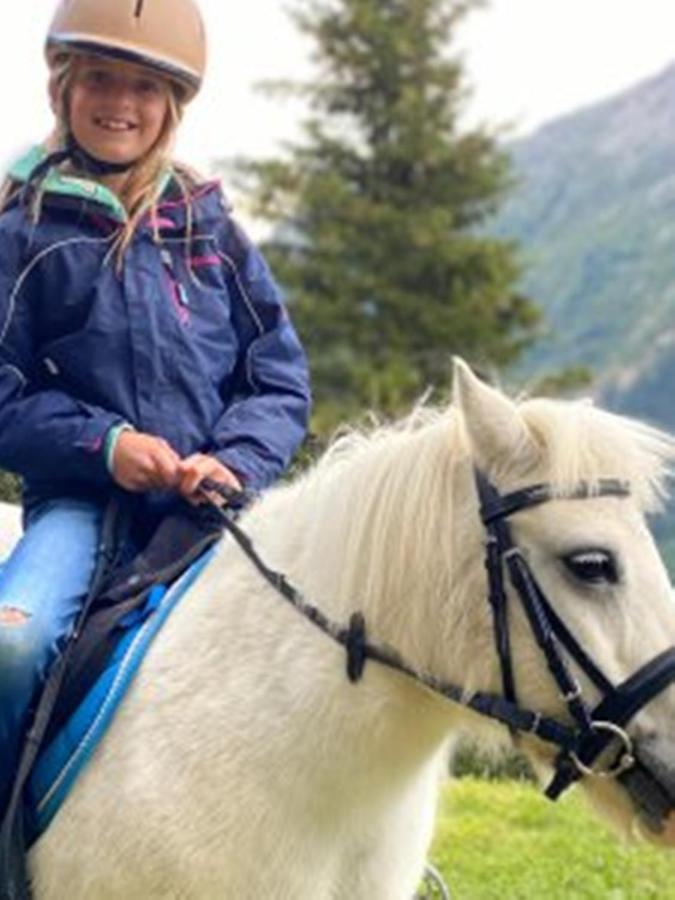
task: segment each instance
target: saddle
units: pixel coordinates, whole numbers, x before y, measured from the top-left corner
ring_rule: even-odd
[[[24,801],[26,788],[41,750],[51,744],[97,682],[136,617],[141,618],[153,609],[152,596],[158,585],[170,586],[220,538],[223,528],[221,512],[208,505],[193,507],[186,503],[178,505],[159,523],[143,550],[128,564],[120,564],[120,550],[130,529],[130,512],[127,503],[115,496],[105,512],[98,563],[91,587],[70,641],[55,660],[33,708],[32,720],[24,741],[11,792],[0,829],[0,900],[30,900],[31,894],[26,864],[26,850],[40,832],[38,824],[31,819]]]

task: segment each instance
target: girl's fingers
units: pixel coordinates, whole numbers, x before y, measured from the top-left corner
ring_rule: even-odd
[[[154,487],[165,489],[175,488],[179,482],[181,477],[181,462],[179,456],[168,445],[164,446],[159,445],[154,449],[153,458],[153,470],[150,476],[155,483]]]
[[[197,458],[192,457],[182,461],[181,468],[180,479],[178,489],[182,496],[189,499],[195,494],[199,485],[204,478],[208,477],[208,473],[204,471],[204,467]]]
[[[129,431],[120,437],[115,456],[115,479],[126,489],[139,492],[150,490],[176,490],[186,499],[193,503],[203,502],[206,496],[198,489],[203,480],[208,478],[238,490],[242,487],[238,478],[215,457],[204,454],[196,453],[182,460],[165,439]],[[217,503],[220,499],[215,493],[212,498]]]
[[[113,478],[124,488],[138,492],[156,489],[170,489],[176,486],[180,476],[180,458],[166,440],[152,435],[127,430],[119,436],[113,458]]]
[[[183,460],[181,466],[183,473],[179,486],[180,493],[192,502],[201,502],[204,498],[203,493],[198,493],[198,489],[202,481],[206,478],[225,484],[236,489],[241,489],[241,484],[235,475],[214,457],[201,454],[196,454]],[[213,500],[220,500],[218,496],[214,495]]]

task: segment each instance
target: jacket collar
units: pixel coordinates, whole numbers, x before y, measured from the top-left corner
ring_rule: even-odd
[[[79,176],[64,174],[53,168],[48,173],[43,182],[43,188],[48,199],[69,201],[76,200],[97,206],[100,212],[119,223],[125,223],[128,218],[126,209],[113,191],[95,180]],[[172,172],[169,168],[163,173],[158,211],[160,230],[180,230],[185,227],[186,217],[185,202],[172,181]],[[194,187],[191,198],[197,209],[197,215],[203,225],[213,220],[221,219],[226,205],[218,181],[208,181]],[[9,176],[18,182],[25,183],[35,169],[48,154],[43,145],[37,145],[18,158],[10,167]],[[150,225],[149,217],[145,227]]]
[[[93,202],[104,207],[107,214],[119,222],[126,222],[127,214],[123,205],[114,193],[101,183],[83,177],[63,174],[54,169],[50,169],[42,184],[46,194],[58,195]],[[40,162],[46,158],[47,152],[43,146],[39,145],[32,148],[13,163],[9,171],[9,177],[24,184]]]

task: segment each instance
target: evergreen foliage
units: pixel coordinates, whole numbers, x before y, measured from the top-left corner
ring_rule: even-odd
[[[310,105],[301,140],[289,146],[283,159],[238,162],[239,182],[252,199],[254,214],[277,227],[263,247],[276,274],[291,296],[293,316],[310,355],[320,430],[365,407],[391,414],[399,412],[429,388],[449,385],[450,355],[458,352],[478,366],[503,365],[514,360],[533,334],[539,316],[533,304],[514,289],[520,273],[513,242],[487,235],[481,227],[495,211],[510,185],[508,162],[488,129],[461,130],[458,121],[467,94],[460,60],[447,54],[459,22],[482,0],[299,0],[292,13],[300,29],[313,41],[318,75],[311,85],[276,84],[276,90],[302,93]]]
[[[0,470],[0,501],[16,503],[14,502],[19,502],[20,496],[20,485],[17,477],[7,472]]]

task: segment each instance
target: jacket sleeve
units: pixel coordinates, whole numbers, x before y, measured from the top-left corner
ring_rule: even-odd
[[[233,324],[239,340],[239,357],[231,383],[222,387],[226,409],[213,429],[214,454],[227,466],[239,474],[248,486],[258,490],[268,486],[283,472],[306,433],[311,401],[306,357],[284,306],[280,292],[261,254],[229,219],[219,250],[224,267],[231,299]]]
[[[23,236],[7,226],[7,213],[4,222],[0,223],[0,466],[29,479],[110,483],[110,475],[105,464],[104,443],[107,432],[114,425],[122,421],[122,417],[78,400],[63,391],[42,387],[38,375],[44,361],[40,359],[37,336],[36,307],[32,293],[36,288],[32,276],[34,264],[26,260],[21,248]]]

